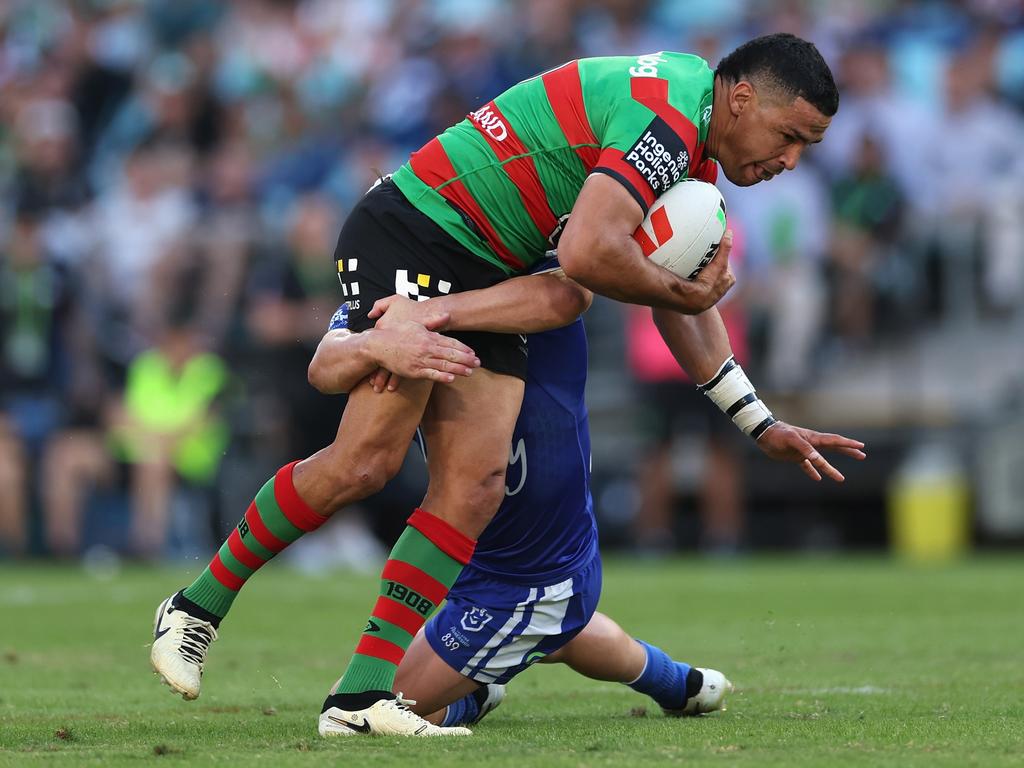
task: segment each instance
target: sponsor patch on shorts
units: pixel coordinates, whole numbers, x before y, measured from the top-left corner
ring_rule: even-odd
[[[349,306],[347,301],[338,308],[331,318],[329,325],[328,330],[347,329],[349,324]]]

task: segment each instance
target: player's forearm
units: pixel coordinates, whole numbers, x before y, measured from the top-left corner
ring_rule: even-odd
[[[728,416],[741,431],[757,441],[776,421],[767,406],[758,398],[754,387],[733,357],[727,333],[717,309],[713,308],[699,315],[687,317],[657,309],[654,314],[655,322],[663,338],[681,366],[699,386],[698,388]]]
[[[593,239],[589,243],[578,238],[573,241],[571,250],[560,251],[560,261],[567,276],[594,292],[619,301],[672,310],[686,314],[696,314],[711,305],[706,287],[703,283],[685,280],[646,259],[639,246],[632,237],[622,237],[611,240]]]
[[[437,303],[439,309],[451,315],[446,327],[448,331],[483,331],[503,333],[534,333],[565,326],[572,322],[589,307],[592,296],[589,291],[563,275],[541,274],[509,279],[489,288],[463,292],[429,300]]]
[[[697,315],[683,315],[672,310],[660,309],[653,310],[653,319],[663,339],[682,369],[697,383],[706,382],[713,378],[726,360],[733,355],[726,328],[717,309],[713,307]]]
[[[373,329],[359,333],[355,333],[342,329],[330,331],[322,338],[308,368],[308,379],[310,384],[319,391],[325,394],[337,394],[351,391],[360,381],[367,377],[379,367],[371,352],[370,343]]]

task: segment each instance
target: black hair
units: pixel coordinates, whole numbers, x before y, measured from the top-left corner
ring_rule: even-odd
[[[838,91],[831,71],[814,44],[788,33],[777,33],[756,38],[743,44],[722,59],[717,66],[715,74],[730,82],[737,82],[744,79],[765,82],[792,98],[802,97],[824,115],[830,117],[837,113],[839,98]]]

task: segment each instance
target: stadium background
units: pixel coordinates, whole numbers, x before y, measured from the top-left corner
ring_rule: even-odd
[[[765,399],[783,419],[865,439],[868,462],[837,461],[847,484],[810,483],[798,470],[769,462],[685,382],[669,380],[636,315],[600,299],[589,313],[594,482],[607,562],[600,609],[675,657],[725,670],[738,687],[725,714],[684,722],[661,717],[628,688],[586,680],[562,667],[537,665],[514,681],[508,700],[475,731],[468,755],[489,766],[1018,766],[1023,749],[1021,546],[1024,542],[1024,171],[1024,13],[1018,0],[780,2],[733,0],[290,0],[6,0],[0,3],[0,764],[138,765],[142,762],[233,765],[450,765],[468,753],[445,740],[317,740],[314,714],[355,644],[376,585],[381,549],[364,520],[387,539],[417,500],[424,470],[412,460],[388,491],[288,551],[246,589],[212,650],[200,701],[185,703],[161,689],[145,663],[156,601],[195,578],[257,488],[279,465],[330,440],[342,403],[314,396],[305,380],[306,362],[340,298],[330,257],[340,220],[373,176],[510,83],[575,56],[679,49],[716,57],[757,33],[789,30],[814,40],[835,69],[843,96],[829,134],[797,171],[746,191],[722,184],[738,239],[734,264],[741,280],[726,303],[736,346]],[[171,360],[188,375],[168,375]]]
[[[651,385],[664,374],[650,364],[643,327],[619,305],[599,299],[588,315],[595,492],[605,545],[656,555],[682,548],[722,555],[764,550],[895,549],[942,558],[972,546],[1001,547],[1024,541],[1024,333],[1024,11],[1012,0],[945,2],[745,2],[741,0],[295,1],[15,0],[0,7],[0,488],[0,557],[171,560],[207,554],[272,469],[331,440],[342,401],[316,396],[305,382],[305,366],[340,297],[330,258],[340,220],[373,178],[483,101],[523,78],[574,57],[671,49],[699,52],[712,62],[744,39],[769,31],[791,31],[815,41],[838,75],[843,103],[832,128],[797,171],[746,191],[721,183],[738,236],[738,285],[728,300],[737,344],[764,399],[782,419],[866,440],[871,458],[859,466],[838,460],[846,485],[812,484],[796,470],[769,463],[681,381]],[[292,554],[292,562],[314,570],[337,562],[373,570],[376,548],[361,519],[386,539],[416,500],[423,469],[409,461],[399,483]],[[652,488],[668,487],[669,517]]]

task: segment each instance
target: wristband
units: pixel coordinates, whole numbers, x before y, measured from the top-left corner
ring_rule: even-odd
[[[722,411],[728,415],[740,430],[756,440],[776,421],[772,414],[757,396],[754,388],[741,367],[731,356],[722,365],[716,374],[710,381],[698,386],[698,390],[710,398]]]

